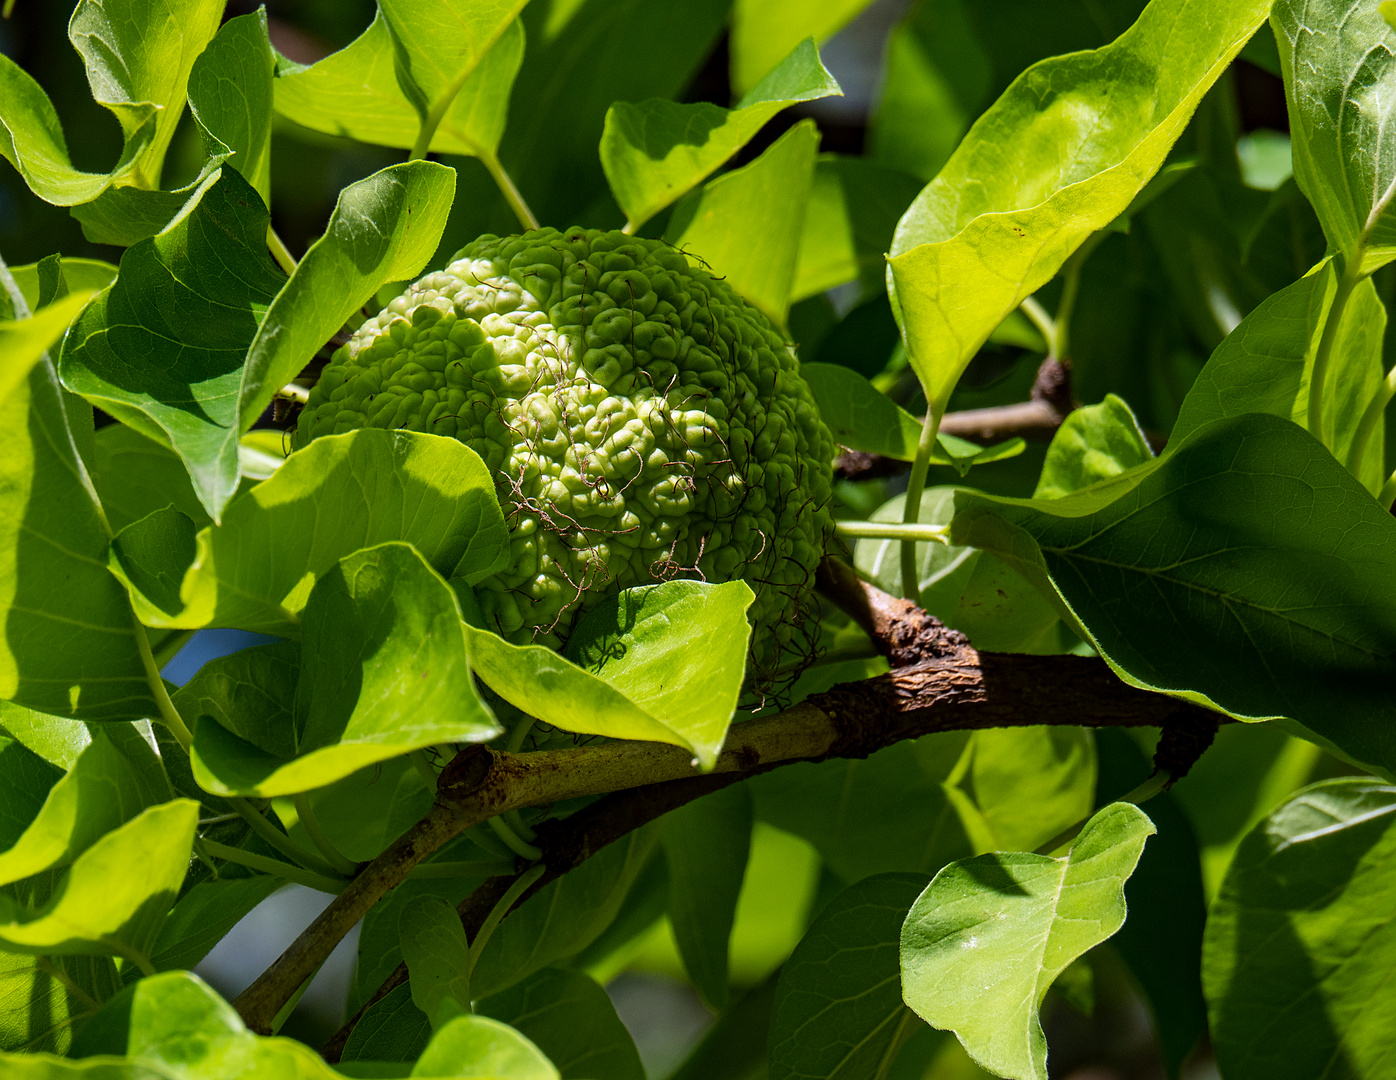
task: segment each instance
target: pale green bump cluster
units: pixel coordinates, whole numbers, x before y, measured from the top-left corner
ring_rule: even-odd
[[[770,674],[808,654],[807,636],[815,569],[833,529],[829,506],[834,445],[782,333],[726,284],[663,242],[576,228],[476,239],[443,271],[428,274],[361,327],[325,368],[299,420],[294,443],[368,426],[452,435],[476,451],[492,469],[511,533],[511,564],[475,590],[486,618],[507,640],[559,645],[582,610],[620,589],[679,577],[717,582],[743,578],[755,590],[753,659],[759,673]]]

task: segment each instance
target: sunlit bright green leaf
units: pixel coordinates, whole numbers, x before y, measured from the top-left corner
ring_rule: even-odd
[[[732,86],[738,94],[753,94],[780,58],[805,39],[822,42],[832,37],[868,5],[869,0],[827,0],[814,4],[796,0],[737,0],[733,7],[733,21],[730,44]]]
[[[262,9],[227,21],[195,62],[189,74],[188,94],[191,111],[202,128],[233,153],[227,164],[238,171],[258,193],[265,204],[270,205],[270,154],[275,56],[269,43],[266,10]]]
[[[488,1017],[468,1015],[451,1020],[435,1034],[410,1073],[411,1077],[478,1077],[493,1080],[559,1080],[558,1071],[532,1042],[508,1026]]]
[[[69,294],[43,308],[28,318],[12,321],[0,319],[0,402],[9,397],[26,378],[33,366],[50,346],[60,338],[74,317],[94,294],[90,290]]]
[[[338,436],[321,437],[289,457],[272,478],[258,485],[231,505],[221,526],[210,526],[197,533],[194,560],[182,569],[181,610],[169,613],[137,592],[131,596],[146,624],[176,627],[226,626],[292,636],[298,633],[299,613],[316,578],[353,551],[400,539],[412,544],[439,573],[457,572],[473,581],[494,571],[507,555],[507,533],[489,473],[477,455],[456,440],[418,433],[365,429]],[[117,540],[113,568],[129,582],[138,565],[123,568],[121,540]],[[178,530],[177,516],[162,519],[171,530]]]
[[[775,322],[783,326],[789,305],[819,138],[814,121],[800,121],[752,163],[716,178],[676,206],[664,238],[697,259]]]
[[[985,729],[974,734],[971,779],[976,804],[1001,851],[1030,851],[1090,814],[1096,786],[1096,758],[1094,741],[1086,728],[1044,727]]]
[[[638,103],[618,102],[608,110],[600,147],[601,160],[617,202],[628,217],[631,232],[693,188],[750,140],[770,118],[791,104],[843,93],[821,62],[813,40],[801,42],[730,111],[708,103],[684,104],[657,98]]]
[[[1396,788],[1355,777],[1326,781],[1302,791],[1253,829],[1242,842],[1207,922],[1203,972],[1217,1058],[1229,1078],[1291,1080],[1322,1075],[1372,1079],[1385,1075],[1396,1049],[1396,1000],[1389,991],[1392,970],[1396,965],[1396,926],[1389,901],[1396,871]]]
[[[1129,469],[1152,460],[1153,454],[1139,425],[1126,403],[1110,393],[1101,404],[1076,409],[1067,416],[1053,437],[1034,494],[1035,499],[1049,499],[1063,497],[1099,481],[1116,476]]]
[[[492,715],[475,693],[455,594],[407,543],[390,543],[349,555],[317,581],[304,610],[299,668],[289,726],[282,720],[288,703],[281,697],[278,710],[257,714],[245,706],[202,711],[194,727],[193,766],[199,785],[214,794],[285,795],[321,787],[376,762],[436,744],[484,741],[499,734]],[[257,649],[264,663],[284,663],[283,646]],[[267,683],[254,663],[249,672],[259,692]],[[282,675],[280,693],[284,695],[288,678]]]
[[[1205,93],[1269,12],[1266,0],[1153,0],[1135,25],[1113,43],[1098,50],[1045,60],[1022,74],[975,125],[940,174],[921,193],[901,221],[893,242],[890,272],[911,361],[935,410],[943,410],[964,368],[993,330],[1022,300],[1046,283],[1084,239],[1120,214],[1155,173]]]
[[[912,906],[901,932],[902,991],[907,1004],[931,1025],[954,1031],[972,1058],[995,1075],[1018,1080],[1046,1080],[1046,1046],[1037,1010],[1053,981],[1075,959],[1116,932],[1125,919],[1124,886],[1154,828],[1146,815],[1131,803],[1113,803],[1092,817],[1065,855],[1057,859],[1029,853],[990,854],[953,864],[941,871]]]

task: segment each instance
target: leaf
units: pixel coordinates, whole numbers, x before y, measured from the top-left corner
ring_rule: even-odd
[[[198,816],[198,804],[191,800],[181,799],[149,808],[101,838],[78,857],[48,903],[36,913],[26,913],[0,904],[0,945],[10,951],[49,955],[69,954],[112,955],[147,964],[162,923],[186,874]],[[128,873],[132,866],[142,867],[139,875]]]
[[[1396,523],[1312,437],[1287,421],[1263,414],[1251,414],[1203,426],[1154,464],[1057,501],[999,501],[966,492],[958,493],[951,540],[988,549],[1033,581],[1128,683],[1192,699],[1245,718],[1287,717],[1304,725],[1313,736],[1358,758],[1389,767],[1396,760],[1386,733],[1391,713],[1389,687],[1396,648],[1396,596],[1390,583],[1396,568]]]
[[[901,928],[908,911],[926,887],[927,877],[916,874],[881,874],[861,880],[835,896],[814,921],[780,972],[770,1029],[768,1067],[770,1079],[818,1078],[825,1080],[884,1077],[906,1038],[923,1025],[902,1001],[898,957]]]
[[[401,756],[360,770],[334,783],[309,794],[309,801],[324,834],[337,849],[353,862],[367,862],[378,855],[430,810],[435,792],[427,787],[421,775],[406,756]],[[305,847],[313,847],[314,841],[300,824],[288,827],[288,833]],[[292,805],[289,814],[281,814],[283,821],[296,816]]]
[[[1184,1062],[1206,1031],[1207,1018],[1201,983],[1201,949],[1207,910],[1196,835],[1171,790],[1149,799],[1149,815],[1159,833],[1147,846],[1124,890],[1129,917],[1111,944],[1137,980],[1150,1005],[1162,1057],[1169,1076],[1179,1078]],[[1150,762],[1124,730],[1097,729],[1094,734],[1101,765],[1096,804],[1103,806],[1142,781],[1151,771]]]
[[[751,632],[746,613],[755,599],[750,587],[740,581],[715,584],[680,580],[628,589],[594,606],[573,630],[565,655],[618,691],[668,730],[664,740],[691,747],[704,768],[710,768],[718,755],[740,696]],[[635,738],[618,725],[594,733],[620,738]]]
[[[408,544],[394,541],[347,556],[317,582],[305,608],[299,670],[289,731],[275,731],[273,715],[250,717],[243,711],[196,719],[191,757],[195,778],[203,789],[218,795],[240,794],[270,797],[319,788],[374,763],[440,743],[468,743],[488,740],[500,733],[492,715],[474,691],[457,601],[449,587]]]
[[[94,294],[90,290],[70,294],[44,307],[30,317],[14,321],[0,320],[0,401],[4,401],[24,382],[33,366],[62,335],[74,317]]]
[[[808,363],[800,365],[800,373],[809,385],[825,421],[837,441],[850,449],[866,451],[905,461],[914,461],[923,425],[853,369],[838,364]],[[931,464],[955,466],[963,477],[973,464],[985,464],[1015,456],[1026,447],[1022,439],[1012,439],[984,448],[953,435],[942,434],[930,457]]]
[[[916,548],[919,605],[928,612],[948,622],[982,554],[970,547],[918,541]],[[859,539],[854,546],[854,565],[861,575],[879,587],[896,595],[901,590],[900,542],[880,539]],[[949,524],[955,509],[955,487],[929,487],[923,494],[919,518],[923,524]],[[891,498],[870,516],[873,521],[899,523],[903,521],[904,493]]]
[[[154,130],[137,163],[135,178],[139,187],[157,187],[165,155],[183,110],[190,69],[217,30],[224,10],[220,0],[164,0],[156,5],[142,0],[79,0],[69,24],[69,38],[84,61],[93,98],[113,112],[120,123],[129,147],[153,110]]]
[[[167,784],[152,780],[152,773],[163,781],[159,760],[141,735],[129,726],[113,724],[94,729],[91,742],[81,753],[72,769],[51,785],[41,803],[0,857],[0,884],[10,884],[44,870],[67,865],[108,832],[137,817],[143,810],[172,796]],[[18,783],[18,777],[6,770],[6,784]]]
[[[427,45],[430,54],[414,54],[415,72],[441,95],[459,71],[448,52],[465,26],[457,25],[456,33],[439,34],[442,23],[461,22],[460,10],[438,0],[417,10],[399,3],[379,11],[366,31],[348,46],[304,69],[282,74],[275,82],[275,108],[279,114],[315,131],[348,137],[363,142],[406,149],[412,147],[420,128],[421,116],[400,86],[392,23],[415,45]],[[477,44],[466,46],[473,69],[450,101],[431,141],[430,150],[493,159],[504,131],[511,89],[523,58],[524,38],[520,24],[507,21],[496,33],[495,44],[480,56],[473,54]],[[515,0],[496,2],[487,5],[486,16],[491,19],[504,9],[521,7]],[[445,64],[433,74],[429,67]]]
[[[103,260],[62,256],[60,260],[61,271],[71,292],[99,291],[112,283],[117,273],[117,267]],[[9,268],[31,311],[43,306],[41,298],[39,262]],[[0,305],[5,303],[4,297],[0,297]]]
[[[600,145],[601,162],[617,202],[628,219],[627,230],[632,232],[698,184],[747,143],[774,115],[793,104],[843,93],[824,66],[812,38],[799,43],[730,111],[708,103],[682,104],[656,97],[639,103],[618,102],[608,109]]]
[[[433,1030],[438,1031],[454,1018],[471,1013],[469,946],[459,915],[453,905],[433,896],[420,896],[410,901],[403,909],[399,919],[401,948],[408,970],[413,1004],[430,1020]]]
[[[651,853],[656,839],[654,830],[643,827],[614,842],[559,879],[553,880],[524,901],[498,927],[485,945],[472,975],[471,994],[481,998],[496,994],[522,981],[534,972],[580,952],[600,935],[615,917],[639,871]]]
[[[415,1062],[431,1039],[432,1027],[427,1018],[414,1003],[410,986],[403,983],[367,1008],[360,1017],[344,1046],[341,1062]]]
[[[266,206],[270,206],[270,178],[272,109],[275,56],[269,41],[266,12],[262,10],[227,20],[193,64],[189,74],[188,91],[190,109],[201,128],[219,141],[232,154],[227,163],[247,180]]]
[[[238,439],[270,405],[277,391],[294,378],[343,324],[387,282],[415,278],[434,253],[450,209],[455,183],[455,171],[429,161],[411,161],[386,168],[342,190],[324,234],[311,246],[269,308],[247,352],[238,404],[239,424],[224,436],[235,454]]]
[[[732,85],[735,91],[750,96],[758,91],[779,58],[804,39],[822,42],[832,37],[868,5],[869,0],[833,0],[813,6],[796,0],[735,0],[730,44]]]
[[[1043,997],[1057,976],[1074,960],[1118,931],[1125,918],[1124,888],[1154,827],[1146,815],[1131,803],[1113,803],[1092,817],[1064,856],[1056,859],[1030,853],[983,855],[948,866],[938,874],[909,911],[901,935],[902,990],[907,1004],[928,1024],[953,1031],[975,1062],[996,1075],[1016,1080],[1045,1080],[1047,1048],[1037,1013]]]
[[[239,426],[238,396],[245,354],[269,305],[287,280],[271,261],[265,240],[270,218],[259,196],[236,171],[225,167],[208,178],[168,228],[124,253],[116,281],[82,313],[65,343],[58,370],[65,385],[147,437],[172,448],[184,461],[199,501],[215,519],[238,486],[237,437]]]
[[[315,580],[351,552],[399,540],[411,543],[434,569],[443,574],[458,572],[472,582],[497,570],[507,556],[507,532],[488,470],[477,455],[456,440],[412,432],[363,429],[342,435],[321,437],[289,456],[276,473],[230,506],[222,525],[207,527],[197,533],[195,559],[183,569],[180,612],[166,612],[130,585],[132,573],[168,572],[168,568],[123,563],[121,539],[113,546],[112,569],[132,589],[131,600],[146,625],[179,628],[223,626],[287,636],[299,633],[300,612]],[[161,520],[172,538],[191,527],[168,515]]]
[[[882,292],[885,275],[885,259],[898,219],[916,196],[920,185],[914,177],[859,157],[822,154],[817,159],[813,184],[804,222],[791,298],[793,303],[855,279],[860,282],[864,293]]]
[[[209,147],[200,172],[189,184],[174,190],[154,190],[122,184],[113,185],[93,201],[71,208],[69,214],[80,223],[84,237],[91,243],[130,247],[163,231],[173,223],[183,208],[215,174],[229,156],[226,150],[213,144],[210,137],[205,135]]]
[[[81,753],[92,741],[91,729],[83,722],[43,714],[0,699],[0,728],[30,751],[57,768],[59,772],[54,778],[72,769]]]
[[[1301,791],[1245,836],[1207,921],[1203,973],[1218,1063],[1238,1080],[1263,1076],[1277,1080],[1320,1075],[1381,1077],[1396,1050],[1396,1001],[1388,991],[1396,953],[1389,898],[1396,872],[1396,788],[1358,776],[1325,781]]]
[[[1331,245],[1367,274],[1396,257],[1396,212],[1390,205],[1396,189],[1396,158],[1387,128],[1394,107],[1388,88],[1396,70],[1390,29],[1376,4],[1355,3],[1350,0],[1318,0],[1302,3],[1280,0],[1271,16],[1285,87],[1290,124],[1295,180],[1316,211]]]
[[[174,452],[123,424],[113,423],[96,431],[92,479],[111,527],[117,532],[158,510],[173,506],[201,528],[211,521],[194,492],[188,471]]]
[[[812,119],[797,123],[752,163],[718,177],[676,206],[664,238],[697,258],[779,326],[784,326],[789,306],[806,205],[810,191],[819,136]]]
[[[60,121],[47,95],[35,81],[7,56],[0,54],[0,130],[0,154],[14,166],[34,194],[53,205],[70,206],[94,200],[115,181],[125,178],[134,171],[155,134],[156,120],[153,109],[148,106],[144,109],[142,126],[128,138],[120,159],[110,173],[89,173],[73,168]],[[133,119],[139,114],[133,109],[128,115]]]
[[[987,552],[975,552],[976,558],[962,584],[962,592],[946,617],[947,623],[966,634],[976,649],[982,652],[1001,652],[1034,655],[1056,655],[1072,651],[1081,645],[1080,638],[1065,624],[1053,603],[1022,575],[996,556]],[[956,548],[961,551],[974,551],[967,548]]]
[[[944,777],[928,771],[918,755],[919,744],[895,744],[862,761],[842,760],[789,766],[751,782],[759,818],[809,841],[843,882],[852,883],[874,874],[899,871],[932,873],[954,859],[967,857],[985,849],[975,841],[987,832],[969,800],[942,783]]]
[[[1154,456],[1136,419],[1125,402],[1113,394],[1108,394],[1100,404],[1076,409],[1068,414],[1053,437],[1034,493],[1034,499],[1050,499],[1063,497],[1101,480],[1112,478],[1136,466],[1148,463]]]
[[[91,719],[129,719],[157,714],[137,645],[130,608],[121,588],[104,569],[108,537],[86,467],[69,426],[64,397],[50,361],[40,360],[30,371],[26,385],[0,400],[0,615],[6,628],[0,647],[0,697],[43,713]]]
[[[74,1028],[94,1012],[93,1004],[115,993],[121,985],[112,960],[106,957],[63,957],[45,958],[0,952],[0,1051],[21,1051],[31,1063],[37,1053],[66,1054],[72,1045]]]
[[[559,1080],[559,1073],[534,1044],[508,1026],[485,1016],[461,1016],[449,1022],[435,1034],[409,1075],[416,1077],[478,1077],[493,1080]]]
[[[985,729],[974,733],[971,780],[975,802],[1002,851],[1030,851],[1091,814],[1097,771],[1094,740],[1087,729],[1067,727],[1030,727],[1009,729]]]
[[[511,988],[476,1003],[477,1013],[508,1024],[536,1045],[556,1067],[562,1080],[644,1080],[645,1072],[633,1040],[604,990],[588,974],[546,967]]]
[[[1309,384],[1315,355],[1337,288],[1337,275],[1332,260],[1325,260],[1309,274],[1264,300],[1231,333],[1213,353],[1184,400],[1170,439],[1178,442],[1213,419],[1261,411],[1289,419],[1307,429]],[[1330,354],[1323,424],[1335,456],[1346,463],[1370,491],[1376,492],[1385,478],[1382,438],[1369,431],[1363,446],[1354,446],[1359,419],[1383,379],[1382,344],[1387,314],[1370,281],[1360,283],[1343,309]]]
[[[681,957],[696,989],[711,1008],[718,1011],[726,1007],[729,987],[728,972],[729,941],[748,857],[753,819],[752,797],[745,785],[733,785],[676,809],[661,818],[660,835],[668,871],[668,914]]]
[[[194,884],[176,903],[163,924],[152,950],[151,963],[158,970],[193,968],[250,912],[285,884],[281,879],[263,874],[242,878],[227,878]]]
[[[1121,213],[1156,172],[1204,94],[1267,15],[1265,0],[1236,0],[1219,8],[1209,0],[1153,0],[1131,29],[1100,50],[1045,60],[1023,73],[973,127],[951,159],[904,215],[893,240],[890,276],[911,361],[934,412],[942,412],[962,372],[993,329],[1028,296],[1047,282],[1085,239]]]

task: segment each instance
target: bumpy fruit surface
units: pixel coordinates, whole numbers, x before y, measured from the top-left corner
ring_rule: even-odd
[[[803,656],[815,568],[832,530],[829,504],[833,445],[783,334],[726,284],[663,242],[576,228],[476,239],[443,271],[428,274],[361,327],[325,368],[299,420],[294,443],[369,426],[451,435],[475,450],[492,469],[511,534],[510,567],[475,588],[485,619],[510,641],[559,645],[580,612],[619,589],[680,577],[713,581],[744,579],[753,587],[753,660],[758,673],[770,674]]]

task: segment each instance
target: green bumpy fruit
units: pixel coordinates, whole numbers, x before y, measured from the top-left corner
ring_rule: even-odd
[[[680,577],[717,582],[743,578],[753,589],[753,674],[769,676],[805,657],[815,569],[832,533],[830,501],[834,446],[789,345],[773,324],[727,285],[667,244],[611,231],[548,228],[508,237],[483,236],[459,253],[445,270],[426,275],[361,327],[327,364],[299,419],[293,445],[363,427],[405,429],[455,437],[478,453],[492,470],[511,535],[510,566],[475,588],[485,620],[511,642],[559,646],[580,612],[620,589]]]

